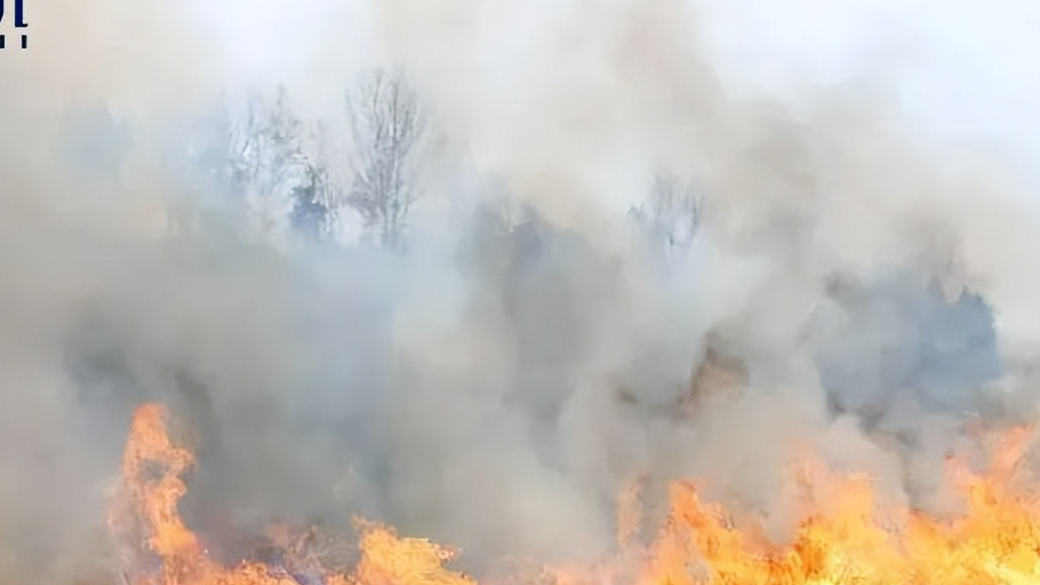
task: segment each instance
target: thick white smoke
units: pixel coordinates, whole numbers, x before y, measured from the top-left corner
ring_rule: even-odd
[[[474,560],[511,552],[574,560],[610,547],[614,495],[631,476],[649,471],[656,489],[678,474],[702,478],[718,496],[764,512],[779,539],[790,524],[779,473],[796,449],[814,442],[839,464],[876,471],[887,489],[922,506],[938,505],[935,466],[969,420],[1003,423],[1035,415],[1032,367],[1040,331],[1030,179],[1014,160],[981,148],[948,148],[906,114],[905,76],[929,65],[913,11],[877,5],[875,29],[851,27],[852,15],[805,8],[829,19],[816,26],[772,19],[775,5],[747,2],[750,11],[676,0],[523,3],[507,0],[250,3],[231,1],[179,4],[107,0],[88,6],[62,0],[29,7],[31,49],[0,52],[0,173],[0,419],[0,527],[13,579],[62,581],[104,552],[100,521],[132,406],[145,400],[168,401],[194,431],[200,460],[184,512],[216,549],[277,515],[342,523],[356,512],[465,547]],[[215,203],[190,199],[187,181],[167,164],[187,124],[205,117],[230,94],[282,82],[305,117],[343,123],[342,95],[358,72],[384,63],[403,65],[432,115],[434,135],[410,252],[404,257],[353,245],[317,251],[265,245],[209,223],[190,233],[169,233],[171,209]],[[694,182],[705,197],[704,220],[690,254],[664,278],[624,211],[640,197],[658,167]],[[731,401],[690,398],[694,378],[719,376],[710,354],[746,373]],[[495,229],[501,191],[529,206],[532,221],[513,231]],[[831,59],[805,60],[789,41],[832,30]],[[996,309],[1000,326],[994,335],[981,300],[945,305],[966,285]],[[88,123],[106,108],[119,122],[100,134]]]

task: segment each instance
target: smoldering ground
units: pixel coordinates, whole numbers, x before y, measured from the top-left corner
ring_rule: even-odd
[[[104,510],[133,405],[152,400],[167,402],[184,422],[199,457],[183,512],[216,552],[277,516],[344,526],[354,513],[392,522],[403,531],[463,546],[471,561],[531,552],[546,560],[589,558],[610,548],[614,496],[635,474],[650,473],[650,500],[668,477],[700,477],[716,496],[764,514],[778,539],[793,519],[783,497],[781,469],[805,443],[818,445],[835,464],[875,471],[888,495],[935,508],[940,500],[937,465],[973,420],[995,425],[1030,420],[1036,410],[1031,368],[1038,329],[1033,216],[1015,172],[981,153],[938,152],[903,126],[887,79],[870,77],[836,88],[803,88],[795,105],[763,95],[733,95],[697,44],[698,7],[665,0],[572,7],[531,19],[529,35],[496,54],[482,43],[516,12],[513,3],[450,2],[433,14],[410,0],[375,4],[373,23],[385,59],[404,63],[457,158],[468,159],[477,174],[499,176],[509,195],[530,205],[526,224],[501,225],[493,200],[478,193],[467,215],[421,215],[409,255],[399,256],[358,246],[283,249],[245,238],[215,221],[188,233],[167,234],[166,211],[187,200],[185,182],[160,164],[167,131],[208,104],[226,65],[219,42],[194,43],[183,23],[149,4],[131,7],[113,0],[73,25],[61,2],[40,11],[40,51],[3,56],[0,227],[0,339],[4,393],[0,519],[11,578],[58,581],[76,577],[84,562],[105,557]],[[705,219],[689,256],[662,276],[651,248],[622,214],[625,190],[639,191],[657,165],[693,180],[705,197]],[[133,128],[126,143],[107,142],[88,131],[83,150],[96,155],[122,148],[114,173],[91,173],[107,157],[69,160],[62,111],[96,100],[105,103]],[[314,40],[292,49],[310,72],[336,69],[337,47]],[[709,350],[740,370],[735,377],[704,367]],[[288,82],[329,94],[342,91],[287,71]],[[433,171],[431,192],[450,198],[455,180]],[[701,396],[700,379],[723,380],[728,393]],[[950,305],[964,285],[984,296]],[[1002,318],[994,332],[989,306]]]

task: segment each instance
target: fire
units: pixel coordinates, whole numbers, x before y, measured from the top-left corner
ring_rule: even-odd
[[[956,520],[942,521],[917,512],[878,502],[871,479],[863,475],[837,476],[814,461],[803,463],[799,472],[807,513],[788,545],[771,544],[758,530],[736,530],[721,506],[703,502],[694,483],[681,481],[672,486],[669,518],[645,554],[638,585],[836,585],[840,584],[879,585],[903,583],[947,585],[1040,583],[1040,499],[1037,494],[1015,485],[1013,476],[1031,433],[1021,429],[1005,436],[987,475],[973,473],[957,459],[950,459],[949,474],[956,489],[966,497],[966,511]],[[812,485],[830,485],[827,495],[813,493]],[[897,518],[905,519],[901,526],[889,525]]]
[[[292,542],[283,542],[287,559],[278,566],[257,562],[245,562],[233,567],[225,567],[210,558],[196,536],[181,519],[177,506],[187,489],[180,476],[194,464],[190,451],[174,444],[168,434],[168,411],[160,405],[144,405],[134,415],[122,463],[123,481],[109,517],[109,526],[119,543],[130,543],[123,559],[128,568],[124,573],[129,585],[307,585],[310,576],[327,585],[477,585],[466,577],[441,567],[443,562],[453,557],[456,552],[421,539],[399,538],[391,528],[372,523],[358,522],[362,532],[360,546],[362,554],[353,575],[336,574],[321,567],[306,567],[306,558]],[[135,546],[135,537],[142,534],[145,551]],[[157,558],[158,563],[148,563],[149,553]],[[283,532],[281,541],[291,540]]]
[[[546,567],[540,576],[560,585],[888,585],[900,582],[918,585],[1040,585],[1040,495],[1015,480],[1019,465],[1033,431],[1019,428],[1002,436],[987,473],[973,472],[959,458],[948,461],[949,482],[965,500],[964,512],[954,519],[939,519],[880,500],[870,476],[835,473],[814,459],[806,459],[793,468],[790,482],[806,512],[790,540],[780,545],[768,539],[759,525],[735,527],[731,514],[720,505],[706,501],[694,481],[676,481],[671,485],[669,514],[648,545],[638,542],[640,481],[624,492],[619,501],[618,554],[596,566]],[[128,585],[308,585],[312,578],[325,585],[478,585],[474,579],[444,567],[457,553],[424,539],[400,537],[388,526],[359,520],[358,561],[344,574],[307,560],[285,530],[277,540],[284,549],[284,563],[251,561],[228,567],[213,560],[178,514],[177,506],[187,489],[180,476],[194,464],[192,453],[169,438],[165,408],[146,404],[135,413],[123,462],[123,485],[110,514],[110,526],[119,543],[129,544],[124,560]]]

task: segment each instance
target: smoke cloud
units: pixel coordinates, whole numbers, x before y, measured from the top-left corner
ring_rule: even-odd
[[[102,518],[133,406],[148,400],[171,404],[199,456],[183,511],[214,550],[233,558],[235,535],[255,532],[276,517],[346,526],[354,513],[392,522],[405,532],[461,545],[476,565],[508,553],[571,561],[601,554],[611,546],[615,494],[639,473],[649,477],[648,503],[659,510],[666,480],[685,475],[705,481],[711,495],[764,515],[778,540],[792,524],[781,472],[811,444],[837,466],[874,472],[887,494],[930,509],[944,509],[938,466],[971,427],[1022,423],[1035,415],[1034,366],[1040,329],[1030,184],[1021,170],[985,149],[946,148],[903,120],[895,71],[909,59],[896,42],[834,84],[802,78],[782,90],[739,84],[711,44],[735,17],[692,1],[662,0],[585,3],[452,0],[435,4],[413,0],[293,5],[223,1],[172,5],[111,0],[89,6],[59,0],[28,6],[30,50],[0,52],[0,170],[6,180],[0,202],[0,459],[0,530],[11,580],[89,579],[83,565],[108,557]],[[250,87],[283,83],[308,120],[343,116],[342,95],[358,70],[388,63],[404,67],[432,115],[436,135],[409,254],[397,255],[355,245],[319,249],[270,245],[234,236],[232,204],[193,199],[188,182],[167,163],[183,128]],[[659,168],[670,168],[704,195],[704,218],[690,252],[662,275],[651,248],[626,215]],[[172,216],[185,205],[211,206],[211,222],[188,234],[171,232]],[[520,202],[527,221],[514,229],[497,229],[501,194]]]

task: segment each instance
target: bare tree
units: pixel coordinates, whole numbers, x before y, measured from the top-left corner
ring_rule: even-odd
[[[313,141],[315,149],[304,157],[304,182],[293,189],[293,208],[289,219],[294,230],[307,240],[318,242],[326,240],[333,230],[341,197],[341,190],[338,182],[334,180],[330,171],[329,159],[326,149],[327,144],[325,127],[319,124],[315,130]]]
[[[356,160],[353,179],[346,203],[356,211],[382,247],[393,249],[403,249],[408,215],[417,196],[415,187],[413,158],[418,141],[424,129],[424,122],[416,93],[402,73],[379,69],[366,76],[354,91],[348,93],[347,105],[351,123],[353,144]]]
[[[261,233],[266,234],[272,230],[283,205],[287,205],[292,183],[307,169],[302,144],[304,124],[290,109],[286,89],[281,85],[270,103],[258,94],[249,95],[241,120],[231,126],[229,143],[230,151],[228,159],[231,188],[245,198],[247,204],[253,205],[258,210]]]
[[[646,201],[642,204],[630,210],[630,214],[647,228],[652,242],[665,256],[666,263],[687,252],[695,237],[703,216],[703,203],[693,186],[683,182],[671,172],[658,172],[651,185]]]

